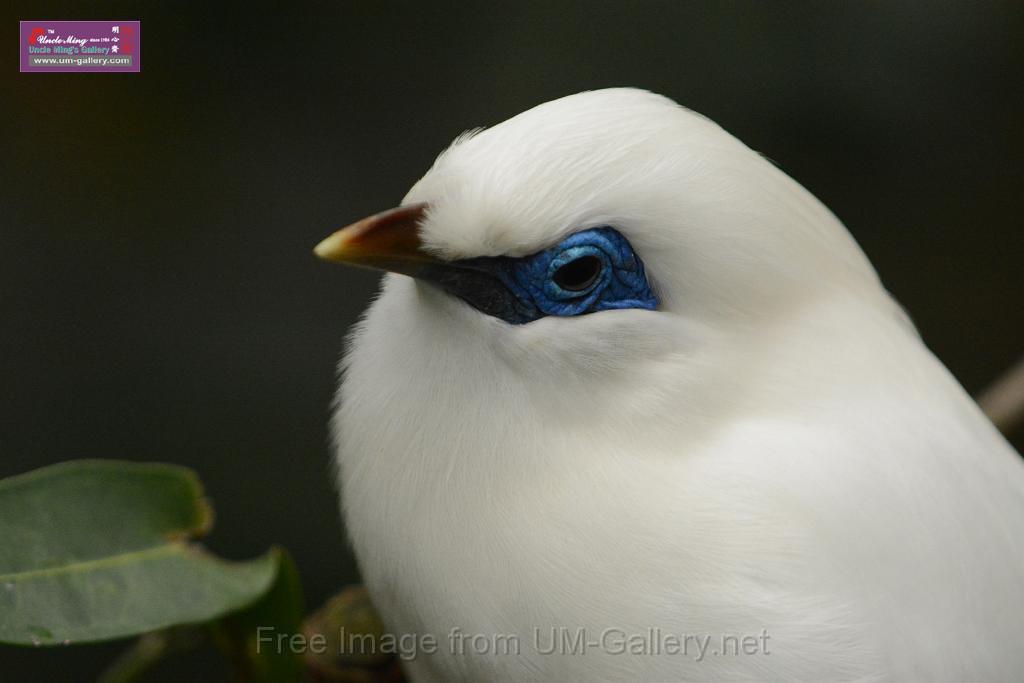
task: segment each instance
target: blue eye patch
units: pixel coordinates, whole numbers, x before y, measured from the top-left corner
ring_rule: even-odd
[[[644,266],[625,237],[611,227],[597,227],[569,235],[558,245],[528,256],[516,258],[504,256],[475,258],[435,265],[418,274],[420,278],[428,280],[482,312],[513,324],[524,324],[546,316],[573,316],[605,310],[636,308],[654,310],[658,304],[645,275]]]

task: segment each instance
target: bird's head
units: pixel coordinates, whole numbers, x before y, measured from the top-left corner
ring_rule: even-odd
[[[432,344],[436,353],[484,359],[491,353],[517,376],[557,385],[561,393],[576,382],[580,396],[600,391],[590,379],[614,377],[624,371],[649,381],[649,370],[665,359],[699,365],[708,347],[739,348],[770,321],[784,316],[801,302],[832,291],[877,286],[875,275],[855,243],[830,212],[794,181],[714,123],[662,97],[632,88],[581,93],[543,104],[490,129],[461,135],[407,194],[400,207],[360,221],[328,237],[315,250],[324,259],[381,269],[413,278],[390,276],[378,305],[388,309],[381,324],[409,345]]]

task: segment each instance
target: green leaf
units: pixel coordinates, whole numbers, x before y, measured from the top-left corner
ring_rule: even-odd
[[[277,559],[278,572],[273,586],[259,601],[240,611],[226,616],[214,625],[215,640],[234,665],[237,678],[252,683],[289,683],[303,680],[304,666],[302,656],[306,644],[297,643],[291,636],[301,635],[301,627],[304,610],[304,604],[298,572],[289,554],[281,548],[275,548],[271,551]],[[282,634],[286,639],[278,638]]]
[[[66,462],[0,481],[0,642],[24,645],[55,645],[121,638],[180,624],[204,622],[251,604],[269,589],[277,573],[274,553],[246,562],[229,562],[213,556],[188,540],[209,530],[213,514],[195,474],[181,466],[85,460]]]

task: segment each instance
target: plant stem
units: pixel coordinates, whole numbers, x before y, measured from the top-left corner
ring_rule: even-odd
[[[163,658],[173,652],[192,648],[202,640],[202,635],[195,628],[172,628],[145,634],[141,636],[108,667],[97,679],[97,683],[132,683],[137,681]]]
[[[1020,360],[1016,365],[1001,376],[980,395],[978,403],[993,422],[1004,434],[1008,434],[1017,428],[1024,420],[1024,359]]]

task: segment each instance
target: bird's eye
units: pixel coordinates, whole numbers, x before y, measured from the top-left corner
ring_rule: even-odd
[[[564,290],[572,292],[582,292],[591,286],[597,279],[601,272],[603,262],[595,256],[587,255],[573,260],[559,267],[552,276],[553,282]]]

